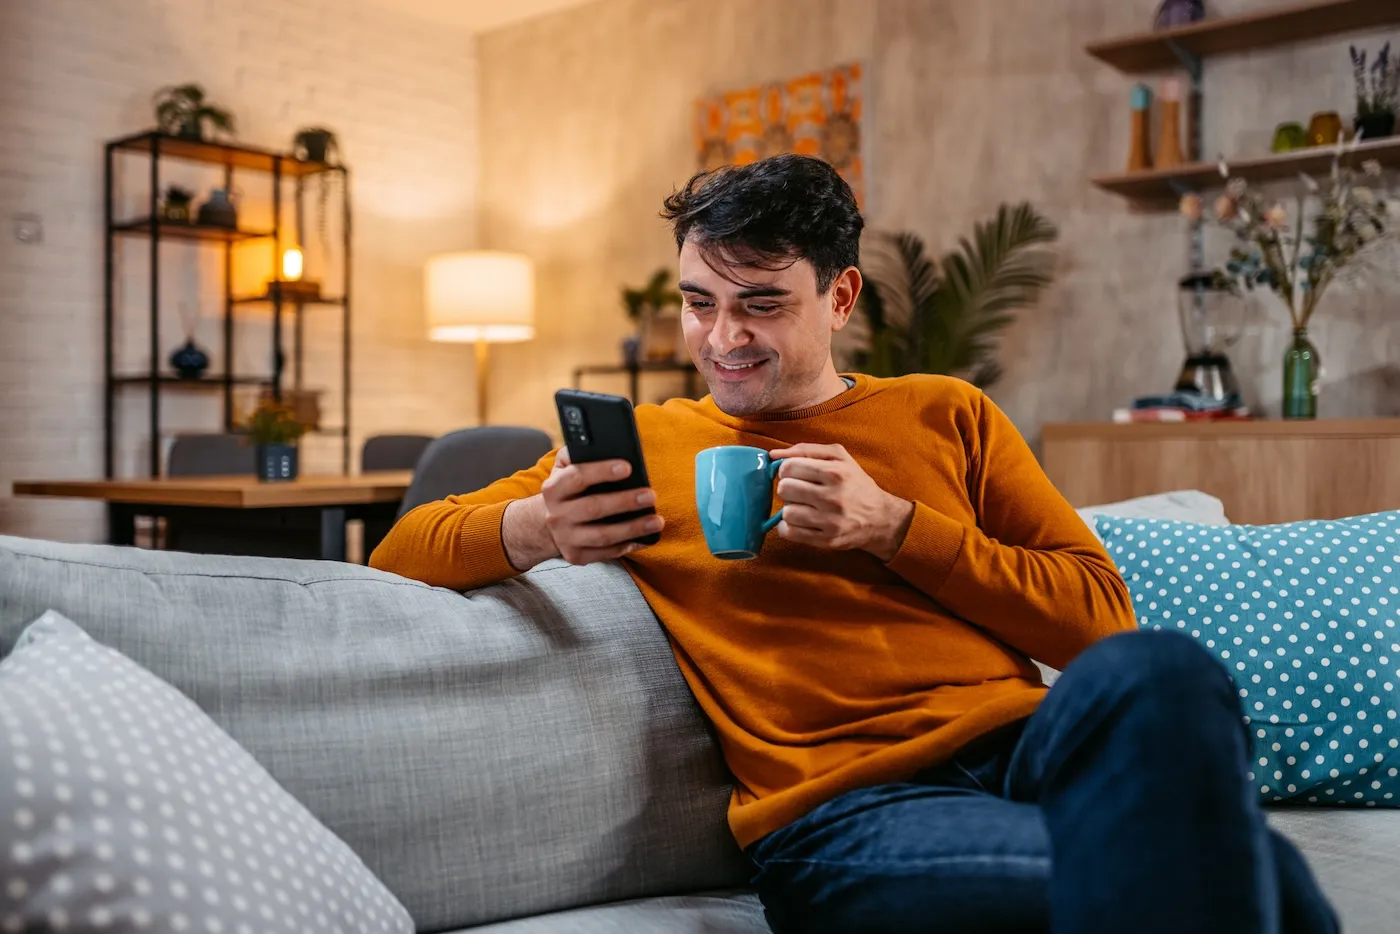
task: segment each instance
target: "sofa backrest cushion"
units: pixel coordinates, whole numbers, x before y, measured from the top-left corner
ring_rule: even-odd
[[[0,655],[8,652],[25,624],[52,608],[187,694],[333,832],[346,841],[408,909],[420,930],[449,929],[600,901],[732,885],[746,880],[746,863],[726,829],[729,779],[712,735],[678,672],[667,639],[626,572],[612,565],[577,568],[553,561],[504,584],[463,595],[361,567],[335,563],[189,555],[0,538]]]

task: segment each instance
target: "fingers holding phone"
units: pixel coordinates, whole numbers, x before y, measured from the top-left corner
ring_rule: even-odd
[[[593,488],[627,481],[633,471],[628,460],[610,459],[574,464],[565,448],[561,448],[550,476],[543,485],[541,494],[545,509],[545,524],[561,556],[571,564],[580,565],[619,558],[644,546],[639,540],[658,534],[665,522],[652,512],[656,500],[654,492],[646,486],[592,493]]]

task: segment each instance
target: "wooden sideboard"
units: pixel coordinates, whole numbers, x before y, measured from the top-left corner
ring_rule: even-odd
[[[1043,428],[1042,463],[1050,479],[1074,506],[1081,507],[1174,490],[1197,489],[1220,498],[1232,523],[1265,524],[1311,519],[1332,519],[1400,508],[1400,419],[1367,419],[1363,420],[1261,421],[1208,423],[1052,424]]]

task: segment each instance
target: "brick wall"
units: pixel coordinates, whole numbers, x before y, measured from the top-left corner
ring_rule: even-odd
[[[0,4],[0,312],[0,533],[95,541],[103,534],[102,510],[92,504],[10,498],[10,481],[21,478],[97,476],[102,470],[102,142],[152,126],[151,94],[164,85],[194,81],[236,114],[241,141],[283,149],[302,125],[325,125],[338,132],[354,188],[353,451],[366,434],[410,429],[436,433],[472,423],[471,348],[427,343],[421,317],[421,267],[428,253],[476,245],[476,105],[474,45],[470,34],[399,17],[381,4],[355,0],[3,0]],[[183,340],[182,309],[219,370],[223,253],[215,247],[168,243],[162,247],[162,359]],[[119,245],[119,368],[139,372],[146,366],[147,243],[133,239]],[[307,386],[327,387],[326,407],[338,414],[339,329],[332,309],[319,309],[307,316]],[[144,389],[128,389],[118,404],[118,471],[134,475],[144,469],[147,445]],[[268,372],[270,318],[265,308],[239,311],[235,366],[246,373]],[[164,430],[215,430],[220,416],[219,395],[166,397]],[[144,159],[130,157],[119,175],[119,211],[137,213],[146,198]],[[267,177],[239,174],[245,224],[271,215]],[[240,250],[237,281],[256,283],[271,270],[271,249]],[[338,468],[338,441],[317,437],[305,445],[311,469]],[[11,217],[27,213],[42,217],[45,239],[36,246],[16,242]],[[322,271],[313,190],[306,245],[313,271],[337,278],[333,257]],[[168,178],[207,192],[222,172],[172,166]]]

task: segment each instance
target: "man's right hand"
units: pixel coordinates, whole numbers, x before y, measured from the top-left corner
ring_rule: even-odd
[[[551,557],[560,557],[572,564],[582,565],[615,559],[644,547],[632,540],[659,531],[664,524],[660,516],[650,515],[623,522],[598,521],[655,505],[655,493],[648,488],[589,495],[585,491],[592,486],[626,478],[632,469],[625,459],[574,464],[569,460],[567,448],[560,448],[552,472],[537,496],[513,502],[503,515],[502,537],[511,566],[523,571]]]

